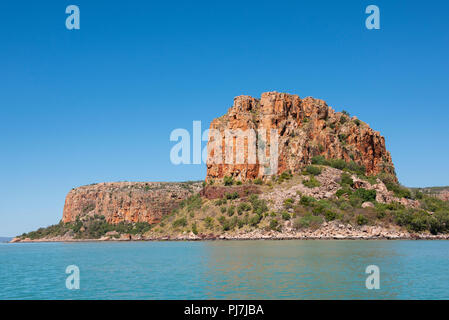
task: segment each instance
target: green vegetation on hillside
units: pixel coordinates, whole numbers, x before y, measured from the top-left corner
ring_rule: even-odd
[[[63,223],[62,221],[55,225],[50,226],[46,228],[41,228],[33,232],[25,233],[21,235],[22,238],[39,239],[50,237],[59,237],[67,234],[72,236],[76,239],[98,239],[107,234],[105,233],[114,231],[118,234],[114,237],[118,238],[120,234],[130,234],[134,235],[139,234],[143,234],[151,229],[151,225],[145,222],[127,223],[111,224],[107,223],[104,216],[96,215],[92,217],[87,217],[83,220],[77,219],[76,221],[69,223]]]
[[[411,232],[428,232],[435,234],[449,232],[449,202],[438,199],[419,189],[409,189],[400,185],[394,175],[383,173],[368,178],[365,174],[365,168],[353,161],[349,162],[339,159],[328,160],[321,156],[312,158],[312,165],[306,166],[300,174],[294,175],[288,170],[266,183],[259,179],[244,183],[235,181],[233,177],[226,177],[220,187],[226,188],[222,198],[210,200],[196,194],[180,202],[179,207],[163,217],[161,221],[151,225],[147,223],[120,223],[116,225],[109,224],[102,215],[87,216],[70,223],[62,223],[21,235],[23,238],[38,239],[48,237],[70,236],[76,239],[99,239],[107,234],[114,238],[119,238],[121,234],[161,236],[169,236],[192,233],[196,235],[218,235],[224,233],[250,232],[256,230],[265,230],[282,231],[287,225],[296,230],[317,229],[324,223],[334,221],[355,226],[374,225],[395,225],[403,227]],[[264,199],[264,194],[274,191],[281,192],[296,184],[300,183],[309,188],[319,187],[325,165],[342,170],[340,179],[334,181],[341,185],[334,198],[318,200],[300,193],[282,200],[280,210],[279,205],[273,206],[274,201]],[[354,182],[355,176],[372,184],[377,184],[379,178],[396,197],[418,200],[420,204],[411,209],[398,202],[386,203],[378,203],[376,190],[361,187]],[[263,195],[252,194],[245,187],[255,183]],[[239,192],[234,191],[237,183]]]

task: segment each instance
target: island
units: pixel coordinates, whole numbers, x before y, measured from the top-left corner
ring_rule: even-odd
[[[128,182],[100,183],[75,188],[67,194],[61,221],[57,224],[17,236],[10,242],[79,241],[211,240],[282,239],[449,239],[449,187],[429,188],[407,188],[399,183],[390,152],[386,151],[385,138],[366,123],[345,111],[337,112],[322,100],[309,97],[302,99],[297,95],[275,92],[265,92],[260,99],[247,96],[237,96],[227,113],[211,122],[208,146],[207,174],[204,181],[172,182]]]

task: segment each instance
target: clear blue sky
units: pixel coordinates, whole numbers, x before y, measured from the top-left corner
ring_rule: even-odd
[[[447,1],[187,1],[1,1],[0,6],[0,149],[0,236],[10,236],[58,222],[61,217],[65,196],[72,187],[103,181],[175,181],[204,179],[205,165],[173,166],[169,159],[169,150],[175,144],[169,141],[170,132],[177,127],[191,129],[193,120],[201,120],[206,128],[212,119],[225,113],[237,95],[246,94],[259,97],[262,92],[275,90],[323,99],[337,110],[345,109],[368,123],[386,137],[387,147],[391,152],[400,181],[407,186],[449,185],[449,126],[449,5]],[[70,31],[65,28],[65,7],[71,4],[79,5],[81,12],[81,30]],[[365,29],[365,7],[370,4],[378,5],[381,12],[381,30]]]

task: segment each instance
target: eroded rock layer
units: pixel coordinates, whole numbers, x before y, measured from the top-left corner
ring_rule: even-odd
[[[367,175],[374,175],[380,172],[395,173],[390,153],[386,150],[384,137],[378,132],[370,128],[368,124],[340,112],[336,112],[322,100],[309,97],[302,99],[296,95],[274,92],[266,92],[258,99],[248,96],[239,96],[234,99],[234,104],[225,115],[212,121],[210,128],[220,132],[222,141],[221,162],[212,159],[217,156],[212,143],[216,142],[216,138],[209,138],[208,147],[207,180],[223,179],[227,175],[243,181],[258,178],[267,179],[265,167],[258,158],[256,162],[248,161],[248,139],[238,146],[234,140],[233,151],[235,160],[237,150],[244,148],[244,162],[229,163],[226,159],[225,142],[225,130],[242,131],[250,129],[257,130],[264,129],[268,132],[273,128],[278,135],[278,162],[276,175],[288,170],[294,173],[300,171],[305,165],[310,164],[314,156],[321,155],[328,159],[343,159],[348,162],[352,160],[360,165],[365,165]],[[266,135],[268,144],[266,154],[271,154],[269,150],[271,134]]]
[[[103,215],[108,223],[115,224],[122,222],[143,222],[154,223],[159,222],[162,216],[169,213],[178,206],[180,201],[199,191],[201,187],[201,183],[193,183],[135,182],[119,182],[117,183],[101,183],[92,185],[84,186],[71,190],[66,197],[63,214],[63,222],[70,222],[75,221],[77,217],[82,217],[98,215]]]

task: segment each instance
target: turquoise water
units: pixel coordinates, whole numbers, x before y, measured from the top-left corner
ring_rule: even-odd
[[[449,241],[293,241],[224,241],[202,242],[142,242],[106,243],[62,243],[0,244],[0,299],[449,299]],[[368,290],[365,286],[365,268],[369,265],[377,265],[380,269],[380,290]],[[68,290],[65,284],[67,275],[65,271],[68,265],[77,265],[80,270],[80,290]]]

